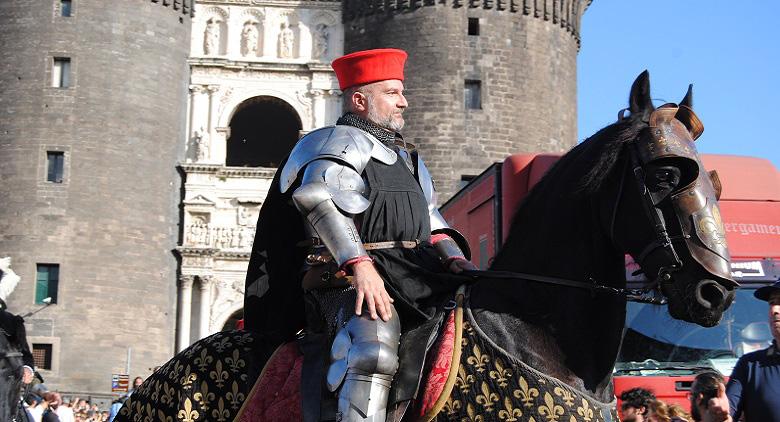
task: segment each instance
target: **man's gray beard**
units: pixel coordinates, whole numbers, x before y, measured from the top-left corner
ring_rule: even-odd
[[[385,116],[378,115],[374,106],[370,106],[368,111],[367,118],[368,121],[378,126],[393,132],[400,132],[403,128],[405,123],[402,116],[400,123],[393,120],[393,113]]]

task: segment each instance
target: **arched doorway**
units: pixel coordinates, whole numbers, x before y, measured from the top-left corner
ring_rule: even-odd
[[[270,96],[259,96],[247,100],[239,105],[230,122],[230,137],[227,141],[226,166],[260,167],[277,167],[290,151],[297,141],[299,132],[302,128],[301,120],[293,107],[286,102],[278,98]]]
[[[244,318],[244,312],[243,308],[233,313],[226,321],[221,330],[222,331],[228,331],[236,329],[236,322]]]

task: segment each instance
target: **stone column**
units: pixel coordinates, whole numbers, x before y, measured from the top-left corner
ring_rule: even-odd
[[[210,334],[209,327],[211,304],[211,289],[213,282],[213,276],[200,276],[200,285],[199,283],[200,291],[200,305],[199,338],[201,339],[206,337]]]
[[[326,125],[325,121],[327,117],[326,113],[327,111],[325,105],[326,101],[325,97],[325,91],[320,89],[313,89],[309,91],[309,94],[312,98],[312,104],[313,126],[314,128],[318,128]]]
[[[189,137],[191,138],[198,129],[202,127],[206,130],[208,129],[205,123],[204,115],[202,113],[204,112],[202,103],[204,90],[204,87],[200,85],[189,85],[190,93],[190,124]]]
[[[341,117],[343,111],[342,98],[342,91],[335,89],[333,90],[328,90],[327,104],[327,108],[326,123],[331,125],[335,123],[339,117]]]
[[[181,275],[179,278],[178,293],[179,298],[178,315],[178,325],[177,330],[178,338],[177,351],[180,352],[190,345],[191,319],[192,288],[194,277],[190,275]]]
[[[209,97],[208,125],[207,129],[211,138],[215,135],[215,129],[217,125],[217,108],[218,104],[217,93],[219,92],[220,86],[218,85],[209,85],[206,87]]]

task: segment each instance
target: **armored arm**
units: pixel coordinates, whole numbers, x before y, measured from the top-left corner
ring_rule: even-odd
[[[374,158],[386,164],[393,164],[397,158],[395,152],[384,146],[368,133],[350,126],[334,126],[320,129],[309,133],[297,143],[282,170],[279,187],[283,193],[293,186],[296,180],[300,180],[300,185],[292,194],[293,202],[309,223],[340,267],[356,258],[367,256],[352,217],[366,210],[370,204],[364,195],[366,187],[361,174],[370,159]]]
[[[369,205],[368,201],[363,195],[365,185],[360,175],[352,168],[336,162],[324,159],[310,162],[304,172],[300,186],[292,195],[293,201],[300,212],[310,223],[319,238],[325,245],[340,266],[354,258],[367,255],[355,226],[352,216],[364,211]]]
[[[436,194],[432,177],[423,162],[418,155],[417,160],[417,174],[418,180],[428,203],[431,231],[431,240],[440,258],[446,267],[453,261],[458,259],[469,260],[471,256],[470,248],[464,236],[455,229],[450,227],[438,210]]]

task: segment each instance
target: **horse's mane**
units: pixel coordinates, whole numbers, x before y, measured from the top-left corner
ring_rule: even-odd
[[[506,244],[496,257],[496,261],[505,253],[515,253],[506,250],[511,248],[513,238],[525,236],[541,228],[537,220],[531,217],[540,215],[551,216],[557,211],[551,203],[560,204],[562,196],[573,205],[577,202],[599,191],[604,183],[614,171],[628,142],[638,137],[639,133],[649,126],[641,114],[629,116],[603,128],[573,148],[554,164],[523,200],[513,218]]]

